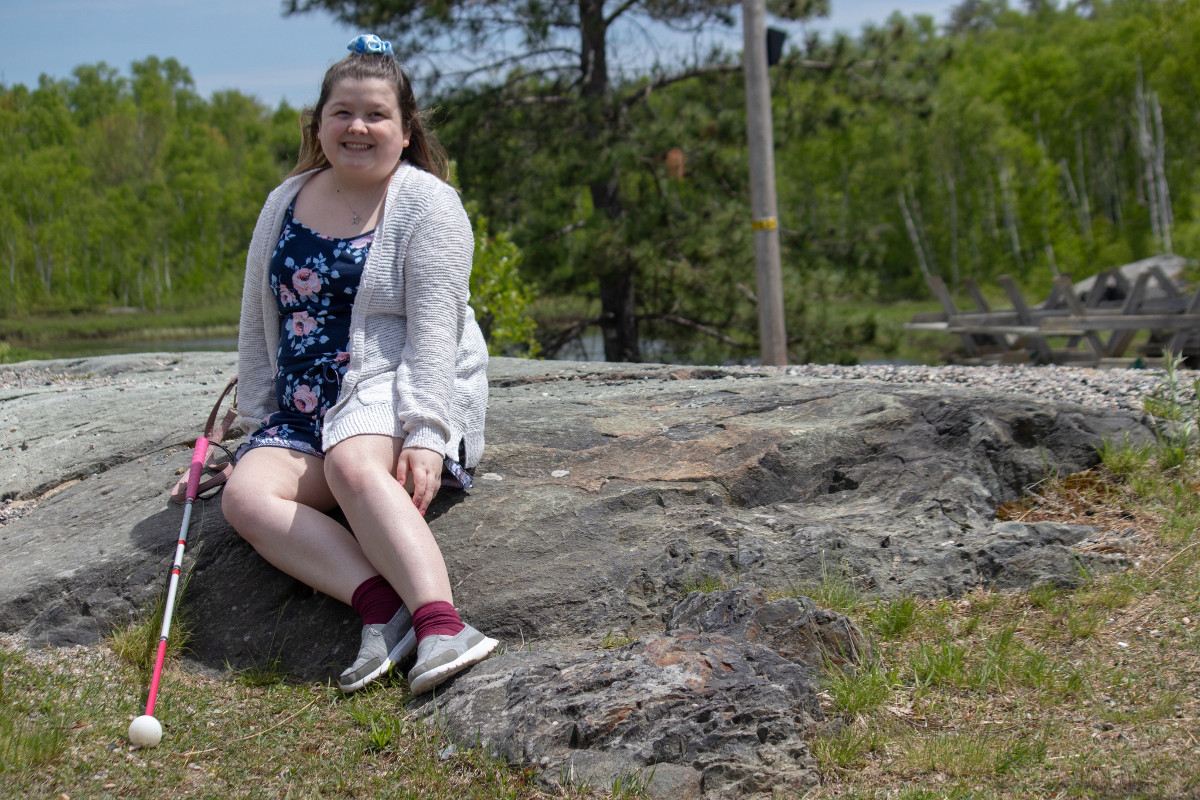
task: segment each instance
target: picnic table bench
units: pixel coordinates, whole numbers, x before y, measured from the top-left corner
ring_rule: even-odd
[[[1041,303],[1029,304],[1012,276],[1002,275],[997,279],[1013,308],[994,311],[977,283],[968,277],[963,284],[976,308],[959,309],[941,277],[927,276],[927,282],[943,311],[918,314],[904,327],[909,330],[940,332],[961,337],[967,363],[1068,363],[1112,366],[1162,358],[1169,352],[1193,362],[1200,361],[1200,287],[1188,295],[1168,273],[1166,266],[1180,267],[1181,258],[1157,257],[1100,273],[1095,278],[1075,284],[1067,275],[1057,275],[1049,295]],[[1143,332],[1147,333],[1132,357],[1125,355]]]

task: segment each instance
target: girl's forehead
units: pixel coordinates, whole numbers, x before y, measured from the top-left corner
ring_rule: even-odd
[[[398,100],[395,88],[387,81],[381,78],[344,78],[332,86],[326,104],[364,102],[386,103],[398,107]]]

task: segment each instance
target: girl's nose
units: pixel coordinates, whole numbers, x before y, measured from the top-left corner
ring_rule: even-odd
[[[368,130],[364,120],[360,117],[355,116],[351,121],[348,129],[355,132],[365,132]]]

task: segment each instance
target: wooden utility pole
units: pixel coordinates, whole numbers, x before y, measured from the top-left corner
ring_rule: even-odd
[[[761,360],[764,365],[785,365],[787,361],[786,334],[784,317],[773,147],[772,113],[766,47],[765,0],[743,0],[744,54],[744,70],[746,94],[750,169],[752,226],[754,241],[761,350]]]

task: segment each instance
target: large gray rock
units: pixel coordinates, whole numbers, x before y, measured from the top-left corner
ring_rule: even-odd
[[[456,678],[437,701],[427,694],[415,707],[429,716],[436,714],[447,732],[458,741],[482,741],[510,762],[536,765],[545,784],[583,782],[610,788],[615,779],[631,777],[647,784],[651,796],[685,800],[702,797],[757,796],[769,798],[782,791],[798,792],[816,784],[817,776],[806,740],[815,724],[824,719],[815,688],[820,660],[810,663],[781,655],[774,636],[747,637],[764,619],[779,622],[797,609],[797,600],[768,603],[754,586],[713,594],[692,593],[672,621],[682,625],[612,650],[569,654],[553,651],[507,653],[484,662]],[[785,641],[813,632],[811,614],[788,625],[772,625]],[[854,629],[844,616],[836,624]]]
[[[799,676],[822,648],[852,658],[860,644],[852,625],[798,600],[763,610],[754,599],[688,600],[697,585],[750,583],[795,594],[840,570],[873,596],[955,596],[978,586],[1072,585],[1085,569],[1112,567],[1091,543],[1117,533],[1080,526],[996,522],[994,509],[1047,477],[1091,467],[1102,439],[1150,435],[1137,416],[990,390],[792,377],[783,371],[494,360],[486,449],[472,492],[440,495],[428,518],[446,556],[458,604],[472,623],[518,651],[476,667],[442,696],[450,706],[487,694],[518,709],[576,690],[549,679],[567,670],[598,675],[617,668],[632,692],[653,674],[663,653],[674,653],[693,670],[726,657],[749,686],[768,668]],[[0,369],[0,498],[10,498],[0,532],[0,629],[61,644],[93,641],[140,610],[164,585],[182,513],[166,499],[214,398],[235,368],[230,354],[150,355],[19,364]],[[226,526],[216,500],[197,505],[188,549],[192,574],[181,609],[191,618],[193,658],[216,669],[272,659],[305,679],[330,677],[351,660],[358,641],[358,622],[348,610],[271,569]],[[764,759],[783,764],[771,779],[801,786],[810,767],[802,747],[793,744],[814,707],[790,677],[769,683],[747,707],[771,708],[780,691],[802,709],[763,753],[720,756],[707,767],[694,760],[660,772],[682,792],[759,791]],[[662,749],[652,735],[633,743],[623,721],[580,753],[553,763],[578,770],[644,764]],[[513,739],[511,754],[527,760],[541,748],[565,747],[534,719],[539,738]],[[596,649],[610,631],[637,641],[615,652]],[[668,714],[679,731],[700,722],[681,706]],[[714,628],[722,618],[742,620],[752,605],[754,622],[731,631]],[[620,705],[609,692],[596,689],[597,714]]]

